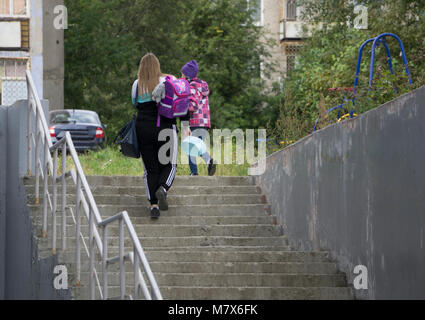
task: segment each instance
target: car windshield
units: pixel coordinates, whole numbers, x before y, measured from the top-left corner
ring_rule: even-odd
[[[98,124],[99,122],[95,114],[83,112],[75,111],[60,111],[62,112],[57,112],[51,113],[50,118],[50,124],[71,123],[85,123]]]

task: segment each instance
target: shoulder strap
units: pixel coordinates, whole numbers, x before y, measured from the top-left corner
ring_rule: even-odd
[[[138,101],[138,78],[136,81],[136,89],[135,94],[134,107],[137,108],[138,103],[137,99]]]

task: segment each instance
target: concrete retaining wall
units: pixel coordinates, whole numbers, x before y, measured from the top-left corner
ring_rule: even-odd
[[[0,299],[59,299],[70,298],[70,290],[58,291],[53,288],[54,275],[53,270],[57,262],[55,257],[39,260],[37,246],[32,222],[27,205],[26,193],[22,178],[27,172],[26,158],[27,150],[26,138],[27,134],[27,106],[26,101],[19,101],[10,107],[0,107],[0,222]],[[42,101],[46,114],[48,111],[48,101]]]
[[[7,132],[8,128],[7,123],[7,109],[4,107],[0,107],[0,300],[4,299],[5,295],[5,268],[6,232],[6,182],[7,152],[6,154],[7,146]]]
[[[354,119],[323,129],[268,157],[266,171],[263,175],[256,178],[271,205],[272,212],[283,226],[292,246],[298,249],[328,249],[339,264],[341,270],[347,273],[348,280],[351,284],[356,276],[353,272],[356,265],[365,265],[368,271],[368,290],[354,290],[358,299],[425,299],[425,86],[414,91]]]

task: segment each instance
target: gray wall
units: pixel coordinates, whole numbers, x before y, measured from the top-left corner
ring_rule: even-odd
[[[6,239],[6,173],[7,159],[6,155],[7,143],[7,132],[8,128],[7,123],[7,109],[4,107],[0,107],[0,300],[4,299],[5,293],[5,261]]]
[[[56,16],[54,13],[54,8],[58,5],[64,5],[64,0],[43,0],[43,43],[44,91],[44,99],[49,100],[50,104],[50,110],[64,109],[64,29],[54,29],[54,19]]]
[[[31,1],[31,7],[30,30],[30,46],[31,66],[31,70],[36,88],[39,95],[40,99],[43,99],[43,5],[42,1]]]
[[[357,298],[366,299],[425,299],[425,86],[414,91],[354,119],[323,129],[268,157],[266,171],[263,175],[256,178],[271,205],[271,212],[277,216],[292,246],[306,250],[318,249],[329,250],[343,272],[347,273],[348,280],[351,284],[356,276],[353,272],[355,265],[365,265],[368,270],[368,290],[354,290]]]
[[[4,152],[0,152],[0,202],[0,231],[2,231],[0,238],[0,254],[0,299],[61,299],[70,297],[70,291],[58,291],[53,289],[53,269],[57,262],[56,257],[39,260],[38,255],[37,245],[32,222],[27,205],[26,193],[22,178],[27,173],[26,160],[27,147],[26,142],[27,128],[27,106],[26,101],[19,101],[10,107],[0,107],[0,146]],[[48,110],[48,101],[42,101],[46,113]],[[3,147],[5,139],[7,148]]]

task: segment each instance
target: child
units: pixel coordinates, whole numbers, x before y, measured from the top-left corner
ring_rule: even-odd
[[[183,66],[181,70],[182,74],[182,77],[186,78],[190,84],[191,88],[191,102],[188,113],[190,130],[194,132],[197,137],[204,140],[208,133],[208,129],[211,127],[210,122],[210,114],[208,98],[209,92],[208,84],[204,81],[197,78],[198,70],[198,65],[196,61],[192,60]],[[211,176],[215,174],[216,168],[216,164],[207,151],[201,156],[208,166],[208,175]],[[191,176],[195,176],[198,175],[198,171],[196,161],[196,157],[192,156],[189,156],[189,164],[191,172]]]

